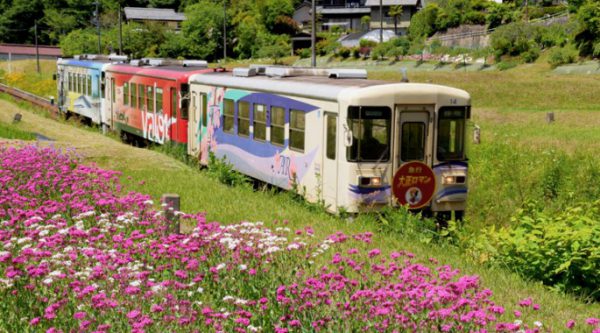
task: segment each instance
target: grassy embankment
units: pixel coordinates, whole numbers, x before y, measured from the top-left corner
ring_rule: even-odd
[[[534,171],[548,167],[555,155],[541,153],[552,149],[568,161],[564,177],[585,177],[578,168],[598,166],[596,157],[599,121],[595,114],[593,95],[600,85],[594,77],[555,75],[547,72],[544,66],[536,65],[503,72],[475,73],[410,72],[411,81],[447,84],[467,89],[473,96],[473,121],[482,127],[482,145],[470,147],[472,171],[469,218],[473,226],[479,227],[485,224],[507,224],[514,209],[539,191]],[[539,320],[556,331],[560,331],[568,319],[574,318],[581,323],[584,318],[600,313],[600,304],[586,304],[570,297],[553,293],[537,283],[524,281],[517,276],[497,268],[481,267],[449,245],[422,242],[424,235],[407,231],[397,233],[381,232],[374,217],[364,215],[351,222],[310,210],[287,195],[253,191],[247,188],[231,188],[223,185],[192,168],[155,152],[129,147],[89,131],[74,128],[23,110],[25,116],[21,126],[24,130],[41,133],[56,140],[58,146],[74,145],[90,161],[97,162],[103,167],[122,171],[126,190],[134,190],[150,194],[157,198],[162,194],[172,192],[181,194],[183,211],[207,211],[208,219],[230,224],[241,220],[262,221],[273,227],[275,221],[288,221],[289,228],[298,229],[308,225],[315,227],[317,239],[340,230],[348,234],[366,231],[376,232],[373,246],[389,251],[403,249],[411,251],[424,261],[431,257],[461,269],[465,274],[480,274],[484,284],[494,291],[496,301],[510,308],[520,299],[530,296],[543,306],[540,311],[528,317],[527,321]],[[0,100],[0,121],[9,122],[16,106]],[[570,178],[564,178],[559,186],[581,189],[581,185]],[[554,111],[557,121],[551,125],[543,123],[546,111]],[[372,75],[378,78],[397,79],[399,74],[382,72]],[[561,201],[562,191],[554,201]]]

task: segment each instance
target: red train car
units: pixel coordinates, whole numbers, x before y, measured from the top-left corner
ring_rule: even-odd
[[[187,144],[187,138],[189,89],[188,80],[189,75],[216,71],[207,67],[207,63],[203,61],[184,61],[157,59],[144,59],[133,61],[129,64],[116,64],[109,66],[106,72],[106,96],[105,111],[109,125],[127,141],[141,139],[161,144],[169,141],[180,144]]]

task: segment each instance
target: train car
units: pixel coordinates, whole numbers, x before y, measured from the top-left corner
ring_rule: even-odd
[[[467,189],[467,159],[465,153],[466,123],[470,115],[470,95],[462,90],[433,84],[395,83],[367,79],[364,70],[323,70],[257,66],[243,69],[234,69],[232,73],[212,73],[190,76],[191,104],[188,153],[198,157],[202,164],[207,164],[210,152],[232,164],[235,169],[247,175],[282,188],[296,190],[312,202],[322,202],[330,212],[359,212],[382,208],[387,205],[407,205],[410,209],[431,212],[447,220],[453,210],[457,218],[461,218],[466,207]]]
[[[206,61],[189,60],[181,61],[165,59],[143,59],[132,61],[128,64],[118,64],[109,66],[106,71],[106,95],[105,113],[108,117],[107,122],[113,130],[117,131],[126,141],[137,140],[141,139],[160,144],[169,141],[180,144],[187,144],[188,108],[187,104],[189,92],[188,79],[189,75],[215,71],[208,68]]]
[[[78,55],[71,59],[65,59],[61,58],[57,60],[57,72],[58,106],[60,111],[66,114],[73,113],[89,119],[92,123],[100,125],[105,124],[106,117],[102,115],[104,96],[104,74],[107,67],[112,63],[119,63],[127,60],[127,56],[107,55]]]

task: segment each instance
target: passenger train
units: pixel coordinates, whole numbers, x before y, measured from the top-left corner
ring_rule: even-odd
[[[99,81],[91,86],[105,87],[101,95],[100,114],[90,113],[72,103],[63,103],[61,110],[89,117],[126,137],[135,137],[160,144],[168,141],[186,146],[188,154],[197,157],[201,165],[208,165],[210,153],[226,160],[239,172],[284,189],[297,191],[309,201],[322,203],[331,212],[359,212],[404,204],[410,209],[432,213],[443,219],[449,219],[452,211],[459,220],[466,209],[467,192],[466,123],[470,116],[470,95],[462,90],[438,85],[367,80],[365,70],[254,66],[228,71],[208,68],[205,62],[152,59],[135,60],[128,63],[108,62],[94,66],[71,60],[60,59],[58,80],[59,96],[64,95],[71,79],[85,68],[100,68]],[[78,89],[74,92],[69,89],[68,100],[95,98],[94,89]]]

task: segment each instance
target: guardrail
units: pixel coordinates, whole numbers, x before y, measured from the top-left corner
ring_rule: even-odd
[[[49,111],[54,115],[58,115],[59,111],[58,106],[54,103],[48,99],[43,98],[28,92],[0,83],[0,92],[6,93],[18,99],[26,101],[32,104],[45,109]]]

